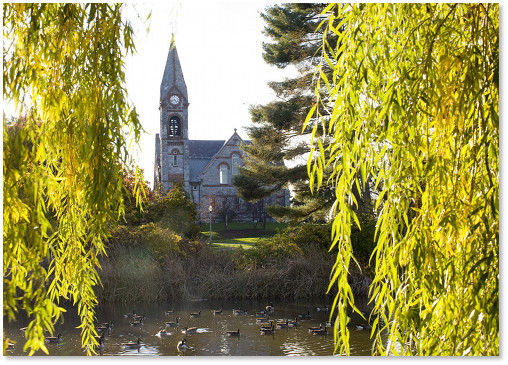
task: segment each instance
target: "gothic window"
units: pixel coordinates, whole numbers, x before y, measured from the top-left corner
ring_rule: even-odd
[[[174,116],[170,118],[168,133],[169,136],[171,137],[176,136],[180,136],[181,135],[180,120],[177,116]]]
[[[232,158],[232,173],[233,175],[237,175],[239,173],[238,170],[237,166],[239,166],[241,165],[240,158],[238,155],[233,155]]]
[[[228,167],[225,165],[221,165],[220,168],[220,184],[228,184]]]

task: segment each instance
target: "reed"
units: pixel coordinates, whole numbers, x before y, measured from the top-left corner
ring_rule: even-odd
[[[114,254],[102,261],[100,273],[102,287],[97,288],[96,292],[99,301],[114,302],[128,302],[153,301],[159,299],[158,290],[163,283],[161,279],[162,271],[160,266],[150,252],[139,247],[123,247],[121,246],[116,248]]]
[[[246,299],[269,298],[290,299],[319,297],[324,295],[328,287],[330,273],[334,263],[334,258],[317,244],[311,243],[301,247],[283,237],[272,243],[268,241],[249,250],[240,249],[220,251],[211,249],[206,243],[182,238],[163,228],[153,225],[136,232],[122,232],[121,239],[115,236],[108,248],[108,256],[102,259],[100,272],[102,287],[97,288],[98,300],[105,302],[179,301],[196,296],[211,299]],[[370,283],[358,271],[350,277],[355,294],[366,294]]]

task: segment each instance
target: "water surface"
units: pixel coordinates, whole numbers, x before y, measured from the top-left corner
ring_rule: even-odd
[[[329,313],[317,311],[315,307],[322,307],[326,303],[306,302],[235,301],[228,303],[204,300],[179,303],[140,304],[129,307],[125,305],[100,305],[97,311],[98,323],[113,321],[114,325],[111,334],[106,336],[104,356],[137,356],[144,355],[167,356],[300,356],[333,356],[333,328],[328,328],[328,335],[318,336],[308,332],[308,327],[324,327],[329,318]],[[61,333],[63,341],[59,344],[47,344],[50,356],[85,356],[80,341],[79,317],[70,309],[65,315],[64,323],[58,323],[55,327],[55,335]],[[255,314],[270,304],[274,304],[274,312],[270,319],[275,324],[279,321],[298,318],[298,327],[275,330],[275,334],[262,335]],[[27,325],[28,321],[22,319],[9,324],[4,318],[4,335],[16,341],[15,348],[6,352],[8,356],[26,356],[28,352],[23,352],[24,334],[18,329]],[[370,355],[372,344],[369,331],[357,331],[353,325],[350,330],[350,339],[351,355]],[[130,325],[131,319],[124,318],[124,314],[134,311],[138,314],[147,316],[142,327],[134,327]],[[127,349],[122,344],[128,342],[135,342],[140,337],[142,341],[141,349]],[[177,350],[177,343],[183,339],[187,338],[187,344],[192,348],[182,353]],[[197,334],[182,334],[183,327],[198,327]],[[173,321],[179,317],[179,328],[166,327],[165,322]],[[247,309],[247,315],[234,315],[232,309]],[[229,337],[225,331],[235,331],[240,330],[240,337]],[[312,319],[300,319],[297,315],[310,312]],[[162,329],[166,329],[168,335],[163,338],[155,335]],[[201,311],[201,318],[191,318],[189,314]],[[212,310],[222,309],[222,315],[214,315]],[[352,318],[353,324],[363,322],[360,318]],[[173,315],[165,315],[166,310],[175,310]],[[41,350],[34,355],[45,355]]]

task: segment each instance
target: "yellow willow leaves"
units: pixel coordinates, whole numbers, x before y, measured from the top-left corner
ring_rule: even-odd
[[[317,117],[327,134],[322,137],[333,141],[325,151],[315,140],[308,168],[312,183],[318,183],[323,166],[334,166],[329,183],[335,187],[333,242],[340,248],[329,286],[336,285],[338,292],[336,299],[339,317],[345,317],[348,307],[355,308],[347,278],[350,260],[354,259],[349,227],[356,218],[353,186],[370,179],[374,183],[378,196],[375,204],[377,217],[376,246],[372,256],[376,271],[371,288],[373,335],[376,339],[375,353],[410,355],[499,355],[499,9],[497,4],[330,4],[326,10],[331,12],[318,31],[325,33],[320,66],[314,75],[321,75],[320,67],[325,63],[334,67],[333,79],[323,80],[330,93],[323,99],[317,98],[313,117]],[[336,351],[349,355],[348,328],[342,325],[335,333]],[[330,34],[337,34],[340,40],[336,50],[329,51],[326,39]]]
[[[125,88],[124,57],[134,50],[131,23],[122,20],[123,4],[43,4],[4,4],[4,98],[19,105],[21,118],[4,122],[4,210],[3,215],[4,267],[4,316],[14,320],[20,310],[25,311],[31,320],[25,347],[31,354],[38,349],[45,351],[43,330],[53,331],[53,323],[61,316],[62,308],[57,306],[61,298],[72,300],[78,307],[81,319],[82,343],[89,355],[98,342],[93,338],[96,300],[92,288],[99,283],[97,256],[104,253],[103,240],[108,237],[111,223],[116,222],[123,207],[122,194],[123,184],[122,167],[131,163],[129,156],[129,141],[123,130],[129,130],[137,143],[141,130],[136,112],[128,102]]]

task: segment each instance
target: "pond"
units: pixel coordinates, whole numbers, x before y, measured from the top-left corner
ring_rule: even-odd
[[[100,355],[107,356],[138,356],[142,355],[165,356],[292,356],[333,356],[333,328],[326,327],[326,323],[329,319],[329,313],[317,310],[318,307],[324,307],[326,303],[306,302],[234,301],[226,303],[214,301],[201,300],[178,303],[139,304],[134,306],[118,305],[100,305],[97,310],[97,318],[99,323],[112,321],[114,325],[110,334],[105,335],[105,348]],[[55,327],[55,335],[61,334],[62,341],[57,344],[47,344],[50,356],[85,356],[80,344],[79,317],[70,310],[65,314],[64,323],[58,322]],[[373,341],[370,338],[370,330],[357,330],[355,324],[365,323],[360,317],[351,317],[350,338],[351,355],[370,356]],[[5,355],[10,356],[26,356],[28,352],[23,352],[24,336],[20,329],[28,324],[27,320],[20,319],[16,322],[8,323],[4,317],[4,335],[15,341],[14,349],[8,350]],[[272,315],[268,317],[275,327],[278,322],[297,319],[297,327],[275,328],[272,334],[261,334],[260,326],[271,326],[261,322],[255,314],[271,304],[275,307]],[[133,319],[124,318],[124,314],[133,312],[146,317],[141,326],[132,326]],[[326,335],[316,335],[310,332],[308,328],[321,326],[327,330]],[[126,348],[123,344],[135,342],[141,338],[141,346],[138,350]],[[177,345],[184,337],[189,348],[182,352],[177,350]],[[196,327],[196,333],[181,333],[185,327]],[[175,322],[178,317],[178,327],[168,327],[165,322]],[[246,310],[246,315],[233,314],[234,309]],[[240,331],[240,336],[229,336],[226,331]],[[190,314],[201,312],[200,318],[192,318]],[[299,314],[310,314],[310,319],[300,318]],[[157,335],[160,330],[166,330],[166,336]],[[38,351],[34,356],[46,356],[42,351]],[[221,310],[223,314],[214,314],[213,310]],[[173,309],[172,315],[164,313]]]

